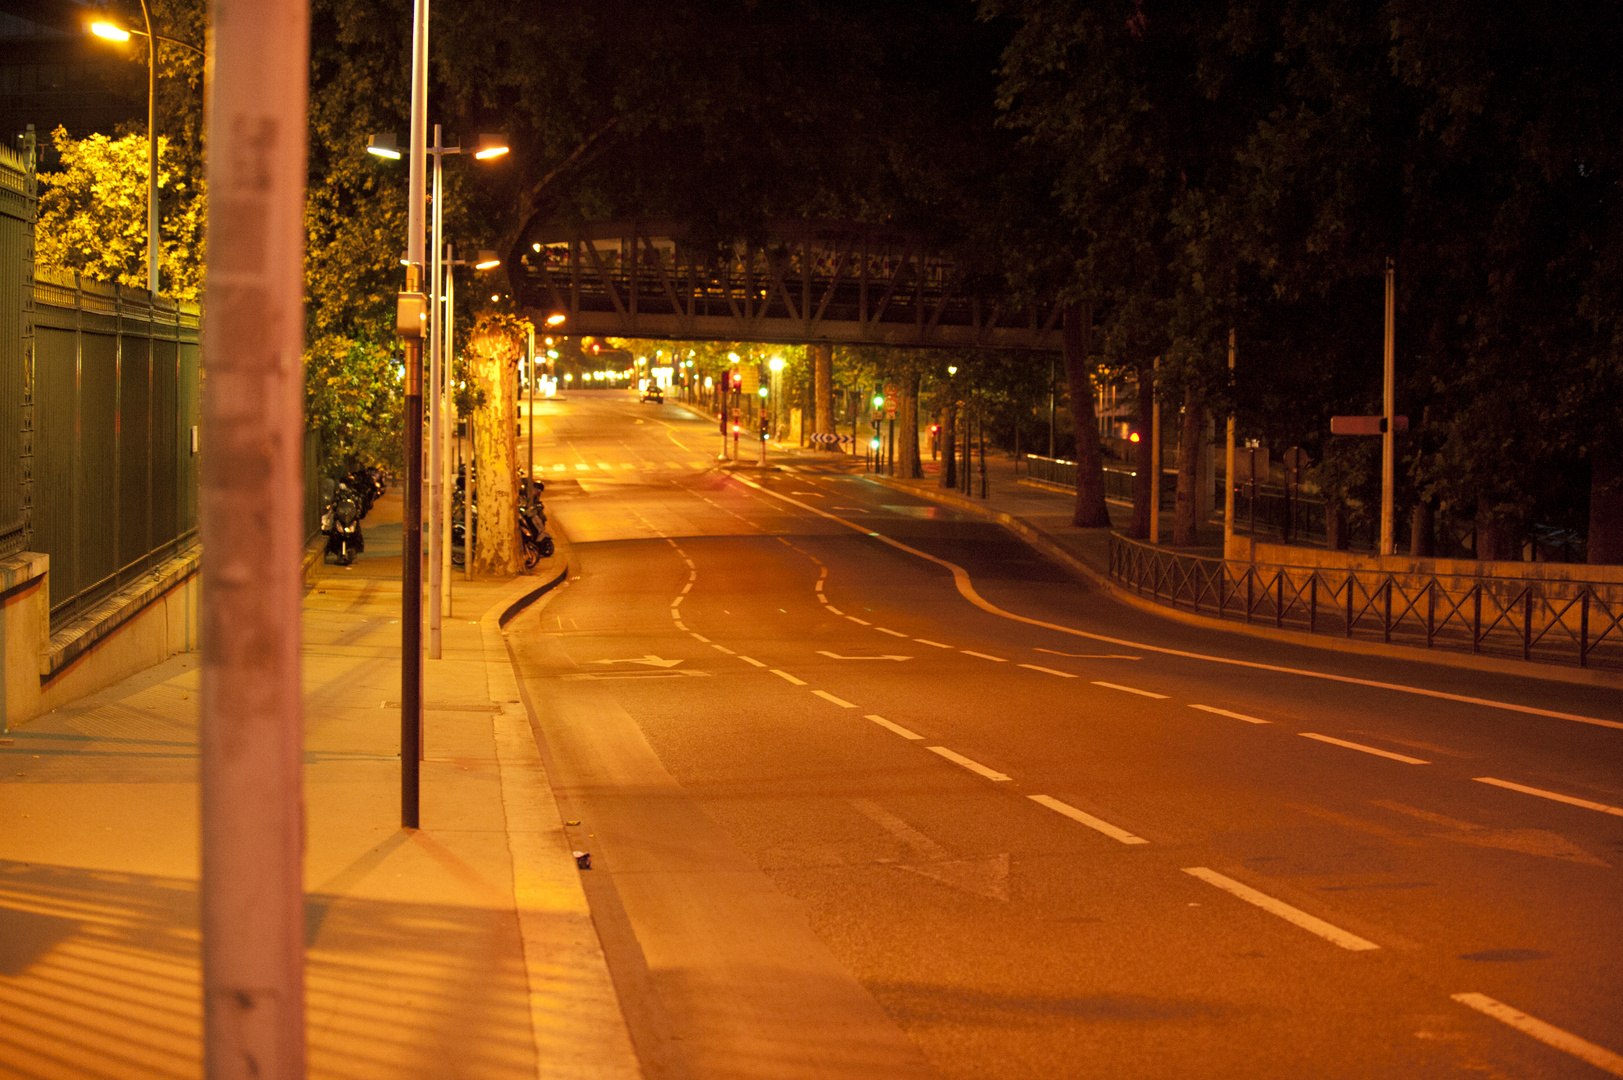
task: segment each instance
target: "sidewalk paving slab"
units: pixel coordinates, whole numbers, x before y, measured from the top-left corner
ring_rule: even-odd
[[[441,660],[427,661],[421,830],[399,828],[400,548],[389,543],[388,502],[368,522],[368,553],[351,568],[314,562],[304,606],[307,1015],[309,1077],[359,1078],[636,1078],[640,1074],[576,869],[518,689],[498,619],[514,604],[563,576],[564,557],[544,561],[533,576],[497,581],[455,581]],[[201,1075],[197,849],[197,653],[183,655],[31,722],[0,740],[0,821],[0,1075],[39,1077],[175,1078]]]

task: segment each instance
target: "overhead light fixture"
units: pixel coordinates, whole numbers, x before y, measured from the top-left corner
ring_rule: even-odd
[[[120,42],[128,42],[131,36],[130,32],[114,24],[103,21],[95,21],[90,24],[89,29],[91,33],[105,39]]]
[[[395,132],[372,134],[369,138],[367,151],[372,154],[390,160],[399,160],[402,155],[399,149]]]
[[[556,313],[549,316],[545,321],[547,326],[556,326],[560,325],[566,321],[567,316],[561,313]]]
[[[533,251],[539,253],[541,250],[542,245],[538,242],[532,244]]]
[[[487,160],[508,154],[509,148],[505,135],[495,134],[479,134],[478,148],[474,155],[477,160]]]
[[[494,268],[502,264],[494,251],[486,250],[481,250],[474,265],[475,270],[486,270]]]

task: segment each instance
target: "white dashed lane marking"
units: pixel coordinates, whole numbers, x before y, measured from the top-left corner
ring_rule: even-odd
[[[1233,879],[1204,867],[1183,868],[1185,872],[1339,946],[1350,951],[1364,951],[1380,949],[1377,945]]]
[[[931,746],[927,749],[967,769],[995,782],[1003,782],[1010,781],[1010,777],[994,770],[971,759],[958,754],[951,750],[940,746]]]
[[[1489,777],[1477,777],[1475,781],[1611,815],[1623,817],[1623,808],[1516,783]]]
[[[1599,1069],[1616,1076],[1623,1077],[1623,1056],[1529,1015],[1484,994],[1473,992],[1451,994],[1452,999],[1564,1052],[1572,1055]]]
[[[1094,680],[1093,685],[1154,699],[1166,699],[1167,695],[1147,691],[1109,682]]]
[[[953,646],[927,639],[917,638],[913,638],[914,641],[934,647],[945,649],[949,649]]]
[[[1023,663],[1018,665],[1019,667],[1044,673],[1063,678],[1077,678],[1075,674],[1032,664],[1025,664]]]
[[[1005,658],[995,656],[965,649],[959,651],[964,654],[994,662],[1007,662]]]
[[[1430,764],[1426,760],[1385,750],[1316,733],[1300,732],[1300,736],[1306,738],[1409,764],[1419,765]]]
[[[1133,845],[1147,844],[1148,841],[1129,832],[1084,812],[1061,801],[1046,795],[1030,795],[1031,800],[1081,824],[1097,831],[1124,844]]]
[[[769,669],[772,674],[776,675],[797,686],[803,686],[807,685],[805,681],[779,669]]]
[[[737,658],[755,667],[760,668],[767,667],[764,663],[747,656],[740,654]]]
[[[1268,724],[1270,721],[1223,709],[1200,704],[1191,704],[1190,708],[1255,724]]]
[[[921,740],[925,737],[875,714],[867,714],[865,718],[906,739],[913,740]]]
[[[813,690],[812,693],[842,708],[857,708],[855,704],[847,701],[823,690]]]

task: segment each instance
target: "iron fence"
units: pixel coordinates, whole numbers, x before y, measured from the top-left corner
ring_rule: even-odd
[[[1623,669],[1623,584],[1555,578],[1483,576],[1443,573],[1395,573],[1375,570],[1241,563],[1182,554],[1112,535],[1108,570],[1113,579],[1158,603],[1220,618],[1362,639],[1558,663]]]
[[[40,270],[31,280],[31,378],[24,386],[32,405],[33,478],[29,546],[50,556],[51,622],[57,628],[188,546],[195,538],[197,525],[199,386],[198,308],[126,287]]]
[[[1029,478],[1073,489],[1076,484],[1077,462],[1027,454],[1021,459],[1026,463]],[[1107,465],[1103,469],[1103,484],[1107,498],[1131,501],[1134,496],[1133,488],[1136,472],[1127,468]],[[1161,509],[1170,509],[1175,505],[1176,489],[1176,470],[1163,470],[1163,481],[1161,487]]]

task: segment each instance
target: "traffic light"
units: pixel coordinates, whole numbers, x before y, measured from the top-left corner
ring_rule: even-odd
[[[872,404],[875,409],[882,409],[885,404],[885,398],[883,394],[876,394],[873,398]]]

